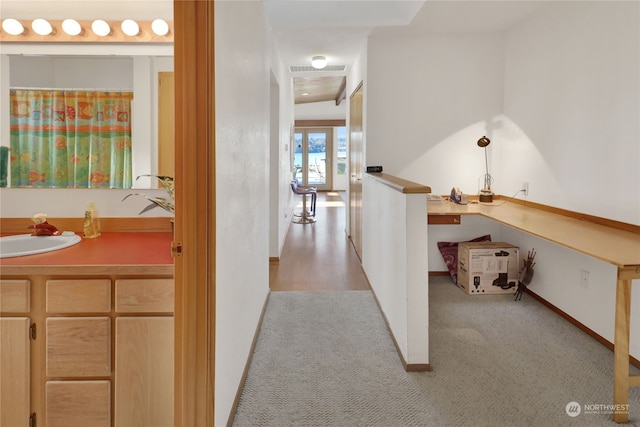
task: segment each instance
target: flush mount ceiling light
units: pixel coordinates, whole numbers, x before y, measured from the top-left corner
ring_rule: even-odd
[[[2,23],[2,27],[4,31],[11,35],[19,35],[23,33],[24,32],[24,28],[22,24],[18,21],[16,19],[10,18],[9,19],[5,19]]]
[[[65,33],[71,36],[76,36],[82,33],[82,28],[81,26],[76,20],[72,19],[65,19],[62,23],[62,28]]]
[[[121,23],[121,28],[123,32],[127,35],[132,37],[138,35],[140,32],[140,28],[137,22],[128,18]]]
[[[169,31],[169,27],[167,23],[167,22],[162,19],[156,19],[151,23],[152,30],[155,34],[159,36],[163,36],[167,35]]]
[[[51,34],[53,31],[53,27],[47,20],[39,18],[32,21],[32,28],[34,32],[40,35],[45,36]]]
[[[313,68],[318,69],[322,69],[327,66],[327,61],[325,56],[314,56],[312,59],[311,64]]]
[[[111,33],[111,29],[109,25],[106,21],[102,20],[94,20],[91,26],[92,27],[92,31],[97,35],[101,37],[105,37]]]

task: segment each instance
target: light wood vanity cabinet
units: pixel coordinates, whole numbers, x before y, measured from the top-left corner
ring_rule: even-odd
[[[30,324],[29,312],[31,299],[30,294],[31,284],[29,280],[0,280],[0,334],[0,426],[25,427],[29,426],[30,410],[30,342],[29,338]]]
[[[174,324],[172,315],[174,303],[174,284],[172,279],[123,279],[115,281],[115,310],[118,315],[115,322],[115,427],[130,427],[143,426],[172,427],[173,423]],[[162,315],[151,316],[154,312]]]
[[[57,427],[90,426],[94,427],[173,426],[173,346],[174,328],[173,323],[174,283],[172,278],[112,277],[67,278],[42,276],[24,280],[0,279],[0,335],[1,340],[0,365],[1,388],[0,393],[0,427],[28,427],[32,417],[38,426]],[[35,339],[29,339],[31,324],[35,324]]]

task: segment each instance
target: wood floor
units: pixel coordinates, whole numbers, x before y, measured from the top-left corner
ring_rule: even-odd
[[[282,253],[278,262],[272,262],[270,266],[270,287],[272,291],[325,291],[348,290],[369,290],[370,288],[352,244],[346,234],[345,204],[339,193],[333,192],[318,192],[316,219],[315,224],[290,224]],[[295,211],[301,211],[301,203]]]

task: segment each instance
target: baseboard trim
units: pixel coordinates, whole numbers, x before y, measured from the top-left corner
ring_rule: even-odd
[[[525,292],[537,301],[548,308],[555,313],[562,317],[570,323],[577,327],[588,335],[608,348],[613,352],[615,348],[614,344],[585,325],[551,303],[527,288]],[[629,362],[640,369],[640,360],[630,355],[629,358]]]
[[[407,364],[403,362],[403,366],[404,366],[406,372],[427,372],[432,371],[431,365],[429,364]]]
[[[239,384],[236,393],[229,416],[226,426],[231,427],[235,418],[235,417],[241,396],[248,374],[259,335],[266,311],[267,306],[271,291],[269,291],[266,296],[254,335],[243,373]]]
[[[449,271],[429,271],[428,274],[430,276],[446,276],[450,275]]]

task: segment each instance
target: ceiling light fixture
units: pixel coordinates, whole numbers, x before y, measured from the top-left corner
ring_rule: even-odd
[[[52,33],[53,31],[53,27],[47,20],[39,18],[32,21],[32,28],[34,32],[42,36],[46,36]]]
[[[161,19],[156,19],[151,23],[152,30],[156,35],[161,36],[165,36],[168,34],[169,30],[169,26],[165,20]]]
[[[23,33],[24,31],[24,27],[18,20],[11,18],[8,19],[4,19],[2,23],[2,27],[4,31],[11,35],[19,35]]]
[[[72,19],[65,19],[62,23],[62,28],[64,32],[68,35],[72,36],[76,36],[82,33],[82,28],[80,24],[76,20]]]
[[[109,25],[106,21],[102,20],[95,20],[92,24],[92,31],[97,35],[101,37],[107,36],[111,33],[111,29]]]
[[[132,37],[138,35],[140,32],[140,28],[137,22],[133,20],[129,19],[125,19],[127,20],[122,21],[121,26],[122,31],[127,35]]]
[[[322,69],[327,66],[327,61],[325,56],[314,56],[312,59],[311,64],[313,68],[318,69]]]

